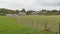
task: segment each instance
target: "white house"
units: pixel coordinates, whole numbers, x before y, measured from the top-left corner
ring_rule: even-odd
[[[16,14],[4,14],[7,16],[19,16]]]
[[[7,16],[14,16],[11,14],[4,14]]]
[[[18,15],[21,16],[26,15],[26,12],[19,12]]]

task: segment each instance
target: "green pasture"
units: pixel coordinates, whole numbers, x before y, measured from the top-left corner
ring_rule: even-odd
[[[34,29],[34,28],[20,24],[20,22],[18,23],[16,19],[11,17],[5,16],[0,16],[0,34],[53,34],[48,32],[47,32],[43,30]],[[31,21],[30,17],[26,16],[23,16],[25,17],[21,17],[27,20]],[[26,18],[27,17],[29,18]]]
[[[52,30],[54,31],[58,31],[60,20],[60,16],[45,16],[33,15],[32,16],[30,15],[28,16],[20,16],[20,19],[25,21],[26,22],[27,21],[30,25],[32,22],[38,24],[38,28],[42,30],[43,30],[45,26],[44,27],[45,23],[49,24],[46,26],[48,27]]]

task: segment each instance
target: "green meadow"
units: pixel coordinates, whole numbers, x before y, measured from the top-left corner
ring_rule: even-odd
[[[32,23],[37,24],[38,24],[37,27],[38,28],[41,30],[44,30],[45,24],[46,22],[47,24],[47,28],[48,26],[51,30],[56,32],[57,30],[58,32],[60,20],[60,16],[42,16],[36,15],[32,16],[34,15],[30,15],[28,16],[20,16],[20,20],[22,20],[30,24]],[[33,26],[34,26],[34,25],[33,24]]]
[[[14,18],[6,16],[0,16],[0,34],[53,34],[51,32],[47,32],[43,30],[39,30],[29,26],[26,26],[20,23],[21,22],[16,22],[18,21]],[[30,17],[31,18],[32,17],[25,16],[23,17],[21,17],[29,21],[31,21]],[[38,17],[39,19],[41,18],[39,17]],[[35,18],[37,19],[36,16]],[[27,19],[27,17],[28,17],[28,18]],[[47,21],[47,20],[46,19],[46,21]]]

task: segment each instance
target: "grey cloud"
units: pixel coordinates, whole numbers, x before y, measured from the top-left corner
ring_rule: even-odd
[[[59,1],[57,2],[52,2],[48,3],[50,2],[44,3],[41,5],[43,6],[60,6],[60,2]]]
[[[28,1],[26,0],[0,0],[0,7],[2,7],[14,9],[20,9],[24,8],[27,9],[31,9],[35,10],[36,8],[36,10],[43,9],[60,9],[59,6],[60,8],[60,0],[32,0],[34,1],[30,0]]]
[[[41,0],[36,0],[35,3],[35,5],[40,6],[60,6],[60,1],[58,0],[45,0],[47,1]]]

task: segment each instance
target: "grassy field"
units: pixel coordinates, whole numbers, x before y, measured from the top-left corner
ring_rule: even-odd
[[[34,24],[38,24],[37,27],[38,28],[42,30],[44,30],[44,27],[46,26],[44,26],[47,21],[47,23],[49,28],[53,31],[58,31],[59,27],[60,20],[60,16],[35,16],[37,15],[33,16],[34,15],[30,16],[20,16],[20,20],[21,20],[27,23],[31,24],[33,21]],[[34,25],[33,24],[33,26],[34,26]]]
[[[20,24],[20,22],[19,23],[16,21],[17,20],[11,17],[7,17],[7,16],[0,16],[0,34],[52,34],[52,33],[46,32],[42,30],[34,29],[35,28],[29,27],[29,26],[25,26],[25,25]],[[26,19],[26,17],[21,17]],[[28,20],[28,17],[27,20]],[[29,17],[30,18],[30,17]],[[30,20],[30,19],[29,20]]]

